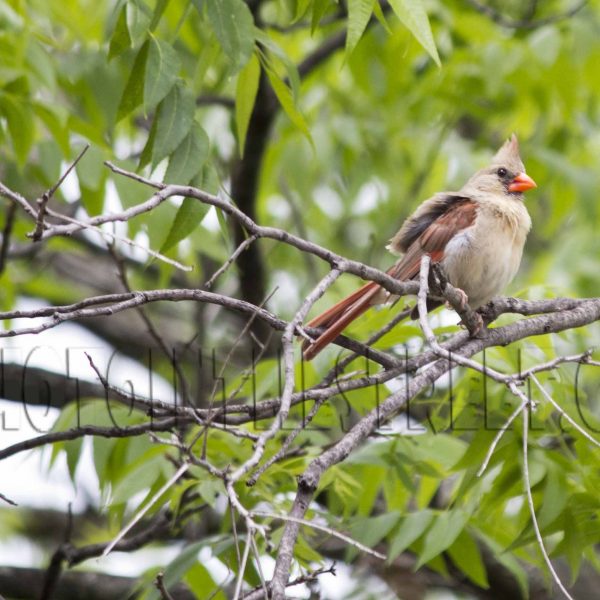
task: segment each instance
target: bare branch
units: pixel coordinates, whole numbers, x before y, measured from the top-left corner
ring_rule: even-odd
[[[169,593],[165,586],[164,581],[164,574],[161,570],[157,575],[155,579],[155,585],[160,593],[163,600],[174,600],[172,596]]]
[[[526,496],[535,533],[541,552],[548,568],[555,582],[568,600],[574,600],[565,588],[552,563],[547,552],[535,513],[535,508],[532,495],[528,461],[528,445],[529,417],[528,409],[522,410],[523,420],[523,473]]]
[[[160,497],[179,480],[188,469],[190,464],[184,463],[173,475],[152,497],[130,522],[127,526],[123,528],[110,544],[107,545],[102,554],[102,556],[107,556],[117,545],[124,537],[143,517],[153,506]]]
[[[40,240],[45,227],[44,219],[47,213],[47,204],[57,190],[85,154],[89,148],[89,144],[86,144],[82,150],[72,163],[68,167],[55,184],[38,198],[36,202],[38,207],[35,229],[29,236],[36,242]]]
[[[488,17],[497,24],[510,29],[534,29],[573,17],[588,3],[588,0],[582,0],[569,9],[563,12],[543,18],[533,20],[531,19],[513,19],[506,16],[492,7],[477,0],[467,0],[468,3],[478,12]]]

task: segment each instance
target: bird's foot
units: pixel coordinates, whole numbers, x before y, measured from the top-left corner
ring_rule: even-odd
[[[485,330],[485,325],[484,321],[482,317],[478,312],[473,312],[473,321],[467,324],[462,319],[458,325],[462,328],[467,329],[472,337],[480,337]]]
[[[468,302],[468,295],[460,288],[456,287],[454,289],[459,297],[459,306],[460,310],[462,310],[467,306]],[[450,309],[454,308],[453,307],[448,300],[446,303],[446,307]]]
[[[309,344],[314,343],[315,340],[311,337],[301,325],[296,325],[295,335],[296,335],[305,339],[303,340]]]

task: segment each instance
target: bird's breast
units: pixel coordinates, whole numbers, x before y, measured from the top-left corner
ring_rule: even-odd
[[[442,263],[449,280],[453,285],[462,289],[468,296],[471,307],[476,308],[487,303],[495,296],[501,293],[514,277],[520,265],[525,240],[531,223],[526,210],[522,204],[517,209],[506,214],[480,207],[475,224],[453,237],[446,246]]]

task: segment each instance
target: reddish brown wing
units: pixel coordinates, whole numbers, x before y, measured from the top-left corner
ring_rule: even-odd
[[[448,242],[456,235],[473,224],[476,216],[477,206],[474,201],[466,199],[455,203],[442,215],[436,218],[408,248],[405,254],[389,271],[390,275],[400,280],[407,280],[415,278],[419,274],[421,257],[425,254],[429,254],[433,262],[440,262],[443,258],[445,248]]]
[[[400,280],[412,279],[419,274],[421,257],[426,253],[430,254],[433,262],[441,261],[447,244],[454,236],[474,223],[476,215],[476,203],[467,199],[460,199],[449,206],[443,214],[423,214],[421,218],[425,221],[429,216],[431,220],[418,237],[409,246],[403,258],[387,271],[393,277]],[[314,327],[323,326],[327,328],[314,343],[303,345],[305,359],[310,360],[332,341],[353,321],[370,307],[380,291],[380,285],[369,282],[347,297],[311,321],[308,325]]]

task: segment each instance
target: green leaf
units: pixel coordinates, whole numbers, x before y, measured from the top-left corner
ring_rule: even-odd
[[[127,23],[134,47],[147,37],[148,32],[152,16],[150,9],[145,3],[139,0],[126,0],[127,12]]]
[[[352,525],[351,530],[351,536],[368,547],[373,547],[385,537],[399,521],[400,515],[399,511],[394,511],[371,518],[363,519]]]
[[[123,207],[128,208],[144,201],[148,199],[150,195],[148,187],[130,178],[121,176],[114,174],[111,179],[115,186],[121,203]],[[119,161],[118,165],[127,170],[133,171],[135,167],[132,161]],[[129,222],[129,226],[134,225],[135,219]]]
[[[430,509],[425,509],[414,513],[410,513],[404,517],[397,531],[391,541],[388,556],[390,562],[401,554],[401,553],[421,536],[427,529],[433,519],[434,514]]]
[[[109,46],[108,58],[109,62],[113,58],[121,54],[130,48],[132,44],[132,40],[129,29],[127,15],[127,10],[128,6],[126,2],[121,8]]]
[[[58,107],[50,107],[40,103],[33,103],[33,109],[36,115],[44,124],[48,131],[59,146],[64,155],[68,156],[70,152],[70,147],[69,134],[65,125],[64,119],[60,119]]]
[[[296,22],[304,16],[309,6],[312,2],[312,0],[296,0],[296,7],[292,21],[292,24]]]
[[[155,167],[163,158],[169,155],[178,147],[190,130],[193,120],[195,105],[194,95],[181,83],[177,83],[159,105],[156,116],[156,131],[152,151],[152,162]]]
[[[161,247],[160,252],[164,253],[180,241],[184,239],[197,227],[204,217],[209,207],[197,200],[192,198],[185,198],[177,213],[173,223],[165,241]]]
[[[373,11],[374,15],[385,30],[389,34],[393,34],[388,24],[384,13],[379,2],[377,0],[373,5]]]
[[[328,9],[331,5],[331,0],[314,0],[312,8],[311,25],[311,34],[314,34],[321,20]]]
[[[278,99],[286,114],[292,122],[306,137],[313,146],[314,144],[308,126],[304,117],[295,104],[292,93],[289,86],[283,81],[279,77],[275,72],[268,68],[266,70],[269,80]]]
[[[151,162],[154,150],[154,146],[156,135],[157,125],[157,121],[156,116],[153,121],[145,144],[140,155],[138,167],[138,170],[140,170]]]
[[[153,457],[150,452],[148,459],[139,461],[138,464],[128,471],[125,475],[114,487],[110,500],[111,504],[119,504],[127,501],[140,491],[150,488],[157,478],[163,476],[160,467],[165,458],[160,454],[155,454]]]
[[[265,60],[272,71],[277,72],[276,65],[279,64],[283,67],[287,76],[287,82],[291,88],[293,98],[295,103],[298,99],[300,87],[300,77],[296,63],[289,57],[283,48],[264,32],[259,29],[256,29],[256,40],[270,52],[265,56]]]
[[[452,545],[464,528],[469,517],[468,513],[459,509],[440,513],[436,517],[434,523],[428,531],[425,537],[423,550],[419,558],[416,569],[432,559]]]
[[[206,0],[208,18],[223,50],[230,60],[236,72],[243,67],[249,59],[254,49],[254,24],[251,11],[243,0]]]
[[[79,182],[83,186],[89,189],[96,190],[101,187],[106,177],[107,170],[103,163],[104,155],[102,151],[97,146],[92,144],[78,163],[75,170],[76,170]]]
[[[188,134],[170,157],[168,167],[163,180],[168,183],[175,183],[183,185],[187,184],[197,175],[208,158],[209,144],[208,138],[202,127],[196,122],[194,122]]]
[[[221,589],[216,589],[217,585],[211,576],[209,571],[201,564],[199,563],[194,565],[190,568],[185,576],[185,580],[192,591],[196,593],[196,597],[207,597],[213,600],[226,600],[226,597],[224,593]]]
[[[2,2],[0,5],[0,28],[3,30],[19,30],[24,26],[23,18],[12,8],[8,2]]]
[[[144,98],[146,67],[150,44],[148,39],[141,47],[135,57],[128,80],[123,91],[117,112],[117,121],[128,115],[143,102]]]
[[[38,144],[39,160],[39,168],[43,174],[47,186],[49,187],[53,185],[59,180],[61,173],[61,154],[60,149],[55,140],[50,138]]]
[[[373,12],[373,0],[348,0],[348,29],[346,39],[346,57],[350,56],[364,32]]]
[[[486,571],[478,544],[466,530],[463,530],[454,543],[448,550],[449,555],[456,566],[470,579],[478,586],[485,589],[489,588]]]
[[[153,13],[151,22],[149,26],[150,31],[154,31],[160,21],[169,2],[169,0],[157,0],[156,6]]]
[[[569,488],[565,479],[563,471],[553,463],[549,463],[546,478],[546,484],[544,490],[542,506],[538,513],[538,524],[542,529],[552,523],[565,508],[569,500]]]
[[[194,543],[181,551],[172,562],[168,564],[164,570],[164,586],[168,589],[178,583],[190,569],[199,563],[198,558],[198,554],[202,548],[206,545],[205,541]],[[160,600],[161,595],[153,585],[147,596],[147,600]]]
[[[254,54],[238,75],[236,90],[236,99],[235,108],[236,124],[240,156],[243,158],[246,135],[250,119],[254,106],[260,79],[260,62]]]
[[[77,439],[65,442],[64,448],[66,452],[66,457],[69,475],[73,484],[75,485],[75,479],[76,471],[79,460],[81,457],[83,438]]]
[[[144,83],[144,107],[146,111],[152,108],[162,100],[169,92],[175,83],[180,67],[180,61],[177,53],[170,44],[151,36],[149,39],[149,48],[146,66],[146,75]]]
[[[9,133],[12,140],[15,155],[19,164],[24,165],[27,159],[29,151],[33,142],[33,119],[29,109],[31,105],[22,98],[9,94],[4,93],[0,97],[0,114],[6,118]]]
[[[440,60],[435,43],[428,18],[422,0],[390,0],[390,4],[394,12],[402,22],[411,32],[417,40],[429,54],[437,65],[440,66]]]

